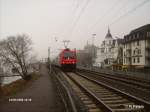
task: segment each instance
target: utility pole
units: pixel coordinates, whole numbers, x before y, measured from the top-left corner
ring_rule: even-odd
[[[94,46],[94,42],[96,34],[92,34],[92,46]]]
[[[48,58],[50,58],[50,47],[48,47]]]
[[[50,74],[51,72],[51,66],[50,53],[50,47],[48,47],[48,65],[50,68]]]
[[[91,47],[92,51],[91,54],[92,52],[92,62],[91,67],[93,67],[94,58],[95,54],[94,42],[96,34],[92,34],[92,49]]]

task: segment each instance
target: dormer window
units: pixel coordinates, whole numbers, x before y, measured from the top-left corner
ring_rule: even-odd
[[[133,39],[135,39],[135,35],[133,33]]]
[[[111,40],[109,40],[109,45],[111,45]]]
[[[139,33],[137,33],[137,38],[139,38]]]
[[[150,31],[147,32],[147,37],[150,37]]]

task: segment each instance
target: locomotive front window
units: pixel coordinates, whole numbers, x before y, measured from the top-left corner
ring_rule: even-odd
[[[63,58],[69,58],[67,57],[71,58],[74,58],[74,53],[72,52],[65,51],[63,56],[65,57]]]

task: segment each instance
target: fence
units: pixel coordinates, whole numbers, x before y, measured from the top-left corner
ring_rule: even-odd
[[[54,69],[51,73],[51,76],[54,82],[55,86],[56,86],[59,93],[61,97],[62,98],[65,105],[66,111],[69,112],[85,112],[87,111],[85,107],[81,104],[79,100],[74,93],[65,80],[64,78],[63,80],[63,77],[58,75],[56,71],[55,72],[54,74]]]

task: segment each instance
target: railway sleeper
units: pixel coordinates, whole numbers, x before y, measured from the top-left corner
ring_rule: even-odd
[[[94,109],[98,107],[94,104],[88,104],[90,105],[86,105],[91,109]]]
[[[94,92],[99,93],[108,93],[108,90],[99,90],[97,91],[93,90]]]
[[[99,97],[104,98],[113,97],[117,97],[117,95],[105,95],[97,94]]]
[[[81,97],[81,100],[86,101],[90,99],[86,97]]]
[[[92,112],[101,112],[101,110],[97,108],[93,109],[90,109],[87,111]]]
[[[110,104],[118,104],[122,103],[123,104],[131,102],[125,99],[121,99],[123,100],[114,100],[106,101],[104,100],[105,103]]]
[[[108,100],[122,100],[123,98],[119,96],[115,96],[117,97],[104,97],[106,98],[101,97],[100,99],[107,101]]]
[[[86,100],[82,102],[87,105],[92,104],[94,103],[90,100]]]
[[[98,90],[100,91],[96,91],[92,90],[96,93],[103,94],[109,94],[107,93],[112,94],[114,93],[107,91],[102,91]]]

